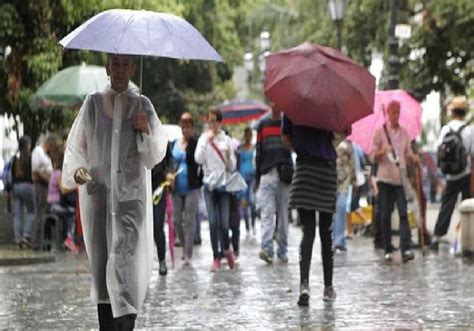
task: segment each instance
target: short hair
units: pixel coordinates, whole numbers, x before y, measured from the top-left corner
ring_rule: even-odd
[[[251,134],[252,133],[252,129],[250,127],[246,127],[244,130],[244,135],[248,134],[249,132]]]
[[[45,140],[45,144],[49,144],[56,145],[57,139],[55,135],[48,135]]]
[[[223,118],[222,113],[219,108],[214,107],[210,107],[208,113],[210,114],[214,114],[216,116],[216,120],[219,122],[221,122]]]
[[[63,165],[64,155],[64,148],[63,146],[59,146],[55,148],[52,154],[52,162],[55,169],[61,169]]]
[[[392,109],[396,107],[396,108],[400,109],[400,102],[396,100],[391,100],[388,105],[387,108],[387,113]]]
[[[181,114],[179,122],[180,124],[187,123],[192,124],[190,125],[194,127],[194,120],[192,114],[188,112],[185,112]]]
[[[25,135],[21,137],[18,142],[20,152],[21,151],[25,151],[29,144],[30,146],[31,142],[31,138],[27,135]]]

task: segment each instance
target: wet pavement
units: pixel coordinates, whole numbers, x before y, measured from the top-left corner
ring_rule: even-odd
[[[329,304],[322,302],[322,277],[319,238],[315,242],[310,281],[311,295],[309,308],[301,308],[296,305],[299,285],[298,248],[300,229],[290,224],[289,264],[274,261],[271,266],[258,259],[259,246],[255,240],[245,239],[245,231],[242,225],[241,255],[235,270],[229,270],[226,265],[217,273],[210,273],[211,253],[207,224],[203,224],[203,246],[196,246],[192,267],[182,267],[180,247],[176,249],[176,267],[165,277],[159,276],[156,259],[152,279],[144,307],[136,322],[137,329],[161,330],[317,330],[345,329],[350,330],[411,329],[474,329],[474,263],[452,256],[447,245],[441,246],[439,254],[429,253],[424,257],[418,249],[414,262],[400,263],[399,255],[391,265],[382,262],[382,252],[373,249],[369,238],[358,237],[348,242],[348,252],[335,255],[334,284],[337,294],[336,302]],[[0,266],[0,329],[69,329],[91,329],[98,328],[95,306],[89,301],[89,280],[87,259],[84,254],[56,253],[56,262],[21,266]]]

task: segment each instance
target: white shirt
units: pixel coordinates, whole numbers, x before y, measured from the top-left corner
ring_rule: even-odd
[[[474,156],[474,128],[472,125],[468,125],[462,130],[461,134],[462,140],[468,155],[467,160],[467,165],[465,169],[462,173],[455,175],[446,175],[446,180],[456,180],[461,178],[471,173],[471,158],[468,156]],[[436,150],[438,149],[442,142],[445,136],[451,129],[454,131],[458,131],[460,127],[466,124],[466,122],[457,119],[453,119],[442,127],[441,131],[435,146]]]
[[[226,166],[210,143],[209,140],[209,132],[204,132],[200,137],[198,141],[195,153],[195,158],[196,162],[202,165],[204,175],[204,179],[210,175],[214,171],[219,171],[226,170]],[[236,164],[236,160],[235,155],[232,149],[232,142],[229,136],[228,136],[221,130],[217,136],[213,138],[214,143],[220,151],[223,157],[226,158],[227,150],[230,149],[229,157],[226,161],[227,166],[227,170],[231,172],[235,170]]]
[[[48,175],[51,175],[53,168],[51,159],[47,154],[42,146],[43,145],[38,145],[33,149],[32,156],[32,172],[37,172],[44,173]]]

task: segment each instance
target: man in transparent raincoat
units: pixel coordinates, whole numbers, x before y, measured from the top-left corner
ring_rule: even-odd
[[[129,82],[135,68],[132,56],[109,54],[108,58],[107,69],[111,84],[103,91],[89,94],[72,126],[67,142],[62,175],[63,185],[68,188],[79,187],[80,210],[84,229],[84,237],[92,275],[91,297],[98,305],[98,310],[100,329],[133,329],[136,316],[144,300],[151,275],[153,258],[153,228],[151,197],[150,169],[164,157],[168,140],[164,130],[149,99],[141,95]]]

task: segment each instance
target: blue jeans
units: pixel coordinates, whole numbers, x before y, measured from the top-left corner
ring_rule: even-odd
[[[345,234],[346,226],[347,204],[348,192],[346,191],[337,193],[336,210],[333,219],[333,233],[334,245],[341,247],[346,247],[346,241]]]
[[[204,194],[208,215],[211,242],[213,253],[213,259],[220,259],[219,248],[220,248],[224,251],[229,250],[229,211],[230,207],[229,192],[211,191],[205,187]],[[219,246],[219,242],[222,244]]]
[[[243,195],[242,200],[246,202],[246,206],[242,208],[242,212],[244,219],[247,232],[255,228],[256,212],[255,199],[253,189],[254,191],[255,179],[255,175],[249,175],[244,178],[247,184],[247,188]]]
[[[26,207],[27,215],[26,222],[23,229],[23,236],[29,238],[31,237],[32,229],[35,219],[35,198],[32,183],[22,182],[20,183],[15,183],[12,190],[13,206],[14,230],[14,239],[15,243],[19,243],[21,238],[20,231],[23,208]]]
[[[283,182],[279,179],[276,167],[261,177],[259,190],[257,194],[257,198],[261,211],[261,224],[262,230],[261,247],[269,256],[273,257],[273,236],[275,229],[275,216],[278,215],[278,225],[276,231],[276,239],[278,246],[277,255],[281,257],[286,257],[287,253],[288,215],[289,185]]]

